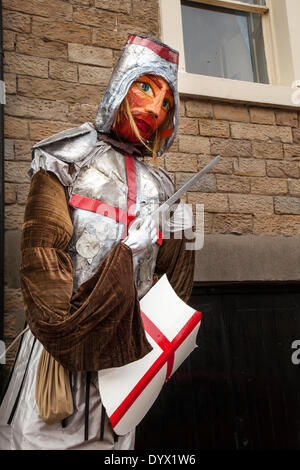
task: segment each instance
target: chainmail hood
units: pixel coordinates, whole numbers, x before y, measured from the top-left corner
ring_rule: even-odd
[[[126,95],[132,83],[139,77],[146,74],[158,75],[167,81],[173,93],[174,98],[173,131],[170,136],[162,140],[162,144],[158,152],[159,156],[163,154],[172,144],[176,135],[179,121],[180,105],[179,95],[177,89],[177,82],[178,62],[179,56],[178,52],[157,40],[141,35],[130,35],[112,74],[111,78],[100,103],[96,117],[95,124],[96,129],[102,133],[109,133],[117,113],[119,107]]]

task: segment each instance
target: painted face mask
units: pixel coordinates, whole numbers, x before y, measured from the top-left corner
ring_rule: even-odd
[[[131,86],[127,95],[128,106],[140,135],[144,140],[148,140],[164,121],[168,112],[174,105],[173,95],[167,82],[161,77],[153,75],[143,75],[136,80]],[[131,142],[138,142],[139,140],[134,131],[129,118],[125,113],[121,111],[119,119],[114,128],[115,132]]]
[[[177,78],[179,55],[177,51],[155,39],[140,35],[133,35],[129,36],[118,61],[114,69],[110,80],[101,100],[98,110],[95,122],[95,127],[99,133],[109,133],[113,130],[112,127],[116,120],[120,107],[134,82],[139,81],[141,77],[149,74],[153,76],[160,77],[167,82],[172,92],[174,100],[174,106],[168,114],[168,118],[161,127],[164,129],[160,134],[159,147],[157,151],[157,156],[160,156],[168,150],[174,141],[178,127],[180,111],[180,101],[177,86]]]

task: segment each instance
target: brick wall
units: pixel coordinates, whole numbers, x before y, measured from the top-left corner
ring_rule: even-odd
[[[7,103],[5,109],[5,138],[6,268],[5,325],[6,344],[10,341],[22,327],[23,311],[18,275],[19,263],[19,241],[25,203],[29,188],[27,171],[31,157],[31,148],[34,143],[56,132],[93,120],[100,100],[114,65],[129,33],[143,33],[159,38],[158,0],[3,0],[3,17]],[[205,230],[207,234],[255,234],[295,236],[300,234],[300,141],[299,115],[293,111],[232,104],[182,97],[181,108],[182,117],[178,136],[172,148],[160,161],[173,178],[176,186],[180,186],[195,172],[206,164],[213,155],[222,154],[222,160],[187,196],[188,203],[205,203]],[[14,355],[13,351],[9,355],[10,364]]]
[[[210,234],[229,234],[278,235],[291,236],[300,235],[300,140],[299,117],[298,112],[282,109],[272,109],[246,105],[236,105],[214,101],[192,100],[188,98],[181,98],[181,121],[178,136],[172,150],[165,155],[163,164],[168,171],[172,173],[176,186],[180,187],[195,172],[207,164],[214,155],[220,154],[223,158],[187,195],[187,201],[194,204],[203,203],[205,208],[205,233]]]

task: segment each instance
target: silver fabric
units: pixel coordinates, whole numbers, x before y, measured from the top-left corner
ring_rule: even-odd
[[[162,145],[157,154],[162,155],[172,144],[175,138],[177,132],[180,114],[180,101],[177,89],[177,74],[178,68],[177,64],[167,61],[145,46],[134,44],[126,44],[111,77],[110,81],[106,89],[98,109],[95,124],[96,129],[107,134],[110,130],[117,113],[119,107],[126,95],[132,83],[139,77],[146,74],[153,74],[161,77],[167,81],[173,93],[174,99],[173,132],[171,136],[163,141]]]
[[[69,245],[68,251],[72,259],[75,272],[74,277],[74,290],[77,290],[79,286],[93,275],[96,271],[99,265],[115,245],[121,240],[124,229],[124,225],[117,222],[111,218],[98,213],[88,211],[76,208],[73,208],[72,214],[73,228],[73,236]],[[127,184],[124,157],[113,149],[109,149],[97,158],[90,160],[88,165],[81,168],[72,189],[72,193],[92,199],[97,199],[126,211],[127,205]]]
[[[60,160],[71,163],[82,160],[92,145],[95,145],[97,138],[97,133],[92,124],[87,122],[75,128],[68,129],[53,135],[48,138],[44,139],[33,146],[33,152],[38,148],[43,148],[46,153],[49,149],[51,149],[51,155],[52,155]]]
[[[80,168],[86,165],[91,159],[100,155],[111,147],[107,144],[97,140],[97,132],[93,124],[87,122],[80,126],[60,132],[36,144],[33,148],[33,157],[29,171],[29,176],[32,178],[35,173],[41,169],[53,172],[64,186],[71,186],[76,179]],[[71,173],[69,164],[73,164],[73,170]]]
[[[34,340],[32,333],[28,330],[23,337],[17,361],[7,391],[0,409],[0,450],[130,450],[134,449],[135,431],[119,437],[115,443],[110,423],[106,416],[103,438],[100,442],[100,429],[102,406],[98,387],[97,372],[91,374],[89,414],[89,441],[84,441],[85,399],[85,372],[80,372],[72,375],[72,388],[75,407],[75,413],[67,419],[65,428],[60,422],[49,426],[41,420],[35,398],[35,388],[36,370],[42,349],[42,345],[36,340],[33,349],[28,369],[26,374],[17,408],[11,424],[7,423],[21,385],[25,369]]]
[[[69,171],[69,164],[54,157],[52,155],[41,149],[36,149],[34,156],[29,172],[29,176],[32,178],[36,172],[42,169],[48,171],[50,171],[56,175],[60,181],[64,186],[69,186],[73,183],[74,177],[77,175],[72,176]]]
[[[84,210],[77,208],[73,208],[73,236],[69,245],[68,250],[72,260],[75,271],[74,280],[74,291],[95,273],[99,265],[111,250],[122,238],[125,226],[112,218],[101,214]],[[97,158],[91,159],[88,164],[80,169],[72,189],[73,194],[99,200],[114,207],[127,211],[127,195],[128,191],[126,169],[124,156],[111,148],[104,152]],[[166,200],[173,190],[173,185],[166,175],[157,169],[153,169],[151,165],[135,159],[134,161],[137,187],[137,200],[136,209],[142,217],[149,214],[160,204]],[[134,275],[139,299],[151,288],[158,250],[158,246],[154,246],[135,256],[134,263]],[[168,181],[167,186],[163,181]]]

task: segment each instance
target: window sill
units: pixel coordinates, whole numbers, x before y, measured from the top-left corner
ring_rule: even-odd
[[[266,106],[282,107],[296,109],[300,109],[299,104],[294,104],[292,100],[295,89],[290,87],[255,83],[228,79],[201,75],[188,73],[184,71],[179,70],[178,79],[178,84],[179,94],[197,97],[204,97],[208,99],[215,99],[247,103],[258,104]]]

